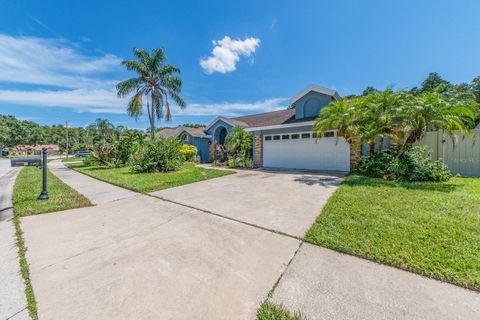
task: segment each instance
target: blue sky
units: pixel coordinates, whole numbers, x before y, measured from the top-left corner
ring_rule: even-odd
[[[144,129],[148,126],[145,116],[137,122],[125,115],[126,102],[118,99],[113,91],[114,83],[132,76],[120,66],[120,60],[132,57],[132,48],[165,48],[169,63],[181,68],[184,82],[183,95],[189,105],[184,112],[174,107],[172,126],[184,123],[208,123],[218,115],[232,116],[276,110],[287,106],[289,98],[311,83],[338,90],[341,95],[361,92],[366,86],[403,88],[418,85],[430,71],[435,71],[454,83],[467,82],[480,74],[480,0],[461,1],[300,1],[143,1],[137,4],[133,1],[73,1],[3,0],[0,15],[0,113],[13,115],[43,124],[56,124],[66,121],[76,126],[83,126],[100,117],[107,118],[115,124]]]

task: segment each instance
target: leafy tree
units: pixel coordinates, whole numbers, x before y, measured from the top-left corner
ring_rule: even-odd
[[[471,90],[474,94],[476,98],[476,102],[479,104],[480,104],[480,76],[474,78],[471,83]]]
[[[431,72],[427,77],[422,83],[419,91],[423,93],[428,92],[432,92],[442,86],[443,87],[447,87],[452,84],[442,78],[439,74],[435,72]]]
[[[148,113],[150,124],[150,133],[152,140],[155,135],[155,119],[160,120],[164,117],[166,121],[171,121],[171,112],[169,98],[173,99],[180,108],[184,109],[186,106],[184,99],[180,96],[182,84],[182,79],[174,74],[181,72],[179,68],[171,65],[165,64],[166,59],[164,50],[161,48],[152,50],[151,55],[145,50],[137,48],[133,50],[137,60],[124,60],[122,63],[128,70],[136,72],[138,76],[121,82],[116,85],[118,97],[126,97],[133,94],[128,104],[127,111],[128,115],[137,119],[142,114],[143,104],[143,99],[147,99],[146,108]]]
[[[377,93],[380,91],[371,86],[369,86],[362,92],[362,96],[366,96],[373,93]]]

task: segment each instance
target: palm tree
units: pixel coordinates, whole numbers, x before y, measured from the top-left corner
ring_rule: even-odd
[[[319,116],[314,125],[314,130],[317,136],[321,137],[324,132],[334,129],[337,130],[337,136],[341,136],[345,138],[348,143],[351,144],[355,142],[355,138],[359,135],[359,128],[356,121],[357,111],[357,99],[345,99],[338,101],[333,101],[327,106],[321,109]]]
[[[165,118],[166,122],[171,120],[171,113],[169,97],[182,109],[186,108],[186,103],[180,95],[182,84],[181,78],[173,74],[181,72],[179,68],[171,65],[165,64],[166,59],[164,50],[161,48],[152,50],[150,55],[146,50],[137,48],[133,51],[138,60],[125,60],[121,63],[129,70],[137,73],[138,77],[128,79],[117,84],[116,88],[118,97],[126,97],[134,93],[128,104],[127,111],[128,115],[136,119],[142,114],[143,102],[144,97],[147,101],[146,106],[149,118],[151,139],[155,137],[155,120]]]
[[[366,97],[359,99],[358,106],[359,114],[358,121],[360,128],[360,139],[362,143],[369,145],[370,151],[370,156],[373,156],[375,149],[375,145],[376,139],[379,139],[380,150],[382,148],[384,139],[392,136],[392,127],[399,122],[399,113],[401,109],[406,103],[406,92],[394,92],[392,88],[387,88],[384,92],[376,91],[369,93]]]
[[[115,126],[106,119],[97,118],[95,122],[91,124],[87,127],[87,131],[94,131],[98,136],[102,142],[105,142],[107,137],[108,136],[114,132]]]
[[[409,103],[404,106],[401,111],[402,123],[406,137],[405,141],[403,145],[403,149],[407,149],[413,146],[413,144],[421,138],[427,130],[444,130],[454,143],[456,141],[454,131],[457,130],[461,133],[475,138],[470,131],[474,124],[478,107],[474,100],[465,100],[455,96],[450,96],[436,92],[428,92],[418,97],[410,96]]]
[[[249,157],[249,153],[252,148],[253,144],[253,136],[242,128],[233,128],[232,132],[227,135],[225,139],[225,145],[230,154],[241,157],[245,159]]]

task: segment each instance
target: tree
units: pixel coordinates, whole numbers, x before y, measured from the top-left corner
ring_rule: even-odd
[[[368,86],[367,88],[363,90],[362,95],[362,96],[366,96],[373,93],[379,92],[380,91],[371,86]]]
[[[360,129],[360,140],[362,144],[368,144],[370,149],[370,156],[373,156],[375,149],[375,142],[378,137],[380,149],[382,148],[384,139],[392,136],[392,128],[395,121],[397,121],[399,111],[406,102],[404,92],[394,92],[392,88],[387,88],[384,92],[377,91],[373,91],[363,98],[358,100],[357,114],[357,122]]]
[[[87,127],[89,131],[93,131],[99,137],[102,142],[106,141],[107,137],[114,133],[114,129],[115,129],[114,125],[110,123],[107,119],[103,119],[99,118],[95,120],[95,122]]]
[[[345,138],[348,143],[351,144],[355,142],[355,139],[358,135],[360,131],[357,122],[357,105],[358,98],[356,99],[343,99],[339,101],[334,100],[327,106],[321,109],[319,116],[316,120],[314,126],[314,131],[319,138],[325,132],[333,129],[337,130],[337,136],[341,136]]]
[[[150,123],[150,133],[152,140],[155,135],[155,120],[160,120],[164,117],[166,121],[171,121],[171,111],[169,98],[173,99],[178,106],[183,109],[187,106],[181,95],[182,79],[174,74],[181,73],[179,68],[171,65],[165,64],[166,59],[164,50],[161,48],[152,50],[150,55],[146,50],[137,48],[133,50],[137,60],[125,60],[121,63],[129,70],[137,73],[138,77],[128,79],[117,84],[116,89],[119,97],[126,97],[133,94],[128,104],[127,111],[128,115],[136,119],[142,114],[143,104],[143,99],[147,100],[146,107]]]
[[[435,72],[430,72],[432,73],[429,73],[426,79],[422,82],[421,86],[422,87],[418,90],[423,93],[428,92],[432,92],[439,88],[440,87],[447,87],[452,84],[442,78],[439,74]]]
[[[226,136],[225,141],[225,145],[228,152],[232,155],[236,157],[240,157],[243,159],[249,158],[249,153],[252,148],[253,144],[253,136],[242,128],[236,127]]]
[[[412,147],[414,143],[420,139],[427,130],[444,130],[454,142],[455,140],[454,130],[459,130],[462,134],[471,135],[470,130],[475,120],[478,107],[474,100],[464,100],[457,96],[453,96],[434,92],[428,92],[418,97],[410,96],[408,100],[410,102],[405,104],[400,111],[401,119],[401,123],[406,136],[403,146],[404,150]]]
[[[476,98],[476,101],[479,105],[480,103],[480,76],[474,78],[471,83],[470,88],[471,86],[471,90],[474,94]]]

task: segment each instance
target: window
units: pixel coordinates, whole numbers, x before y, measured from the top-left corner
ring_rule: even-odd
[[[321,134],[314,132],[312,134],[312,138],[321,138]]]
[[[310,133],[302,133],[301,136],[302,139],[306,139],[310,138]]]
[[[299,134],[292,134],[291,137],[291,139],[299,139]]]
[[[272,140],[272,136],[265,136],[265,140],[267,141],[271,141]]]
[[[287,140],[291,137],[289,135],[282,135],[282,140]]]
[[[333,137],[335,136],[335,132],[333,131],[328,131],[324,133],[324,137]]]
[[[273,140],[280,140],[280,135],[274,135],[273,138]]]

